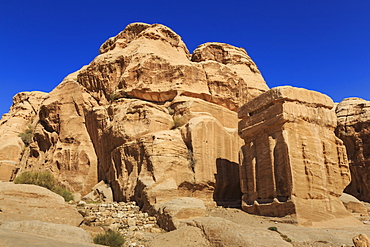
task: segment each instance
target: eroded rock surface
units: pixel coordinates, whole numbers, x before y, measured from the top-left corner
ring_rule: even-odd
[[[75,243],[73,244],[79,243],[83,244],[93,243],[92,237],[88,233],[82,229],[74,226],[59,224],[44,222],[36,220],[31,221],[21,221],[3,222],[0,227],[0,232],[5,230],[16,232],[28,233],[51,238],[58,239],[62,242],[69,243]]]
[[[186,225],[200,228],[203,232],[207,239],[211,244],[211,246],[277,246],[290,246],[292,245],[285,241],[277,234],[271,234],[270,232],[244,226],[244,227],[229,220],[217,217],[201,217],[187,221]]]
[[[41,220],[41,221],[59,224],[64,224],[74,226],[78,226],[82,221],[82,216],[78,213],[76,209],[66,203],[62,197],[45,188],[34,185],[22,184],[14,184],[10,182],[0,182],[0,207],[1,211],[0,216],[0,221],[24,221]]]
[[[357,198],[364,201],[370,202],[370,122],[370,102],[359,98],[349,98],[344,100],[337,105],[336,112],[338,119],[338,126],[336,130],[336,135],[341,139],[342,139],[346,147],[351,172],[352,180],[345,190],[345,192],[353,195]]]
[[[14,178],[15,173],[30,170],[50,170],[60,183],[80,198],[88,194],[97,182],[103,180],[112,188],[114,201],[135,200],[145,211],[153,210],[153,205],[179,197],[194,197],[202,199],[207,206],[222,205],[234,206],[240,204],[241,191],[238,182],[238,151],[242,142],[237,133],[237,107],[267,90],[267,85],[255,64],[244,49],[221,43],[207,43],[199,46],[191,55],[179,35],[169,28],[159,24],[132,23],[116,36],[106,41],[100,48],[100,53],[92,62],[66,77],[53,91],[47,94],[24,93],[17,96],[10,113],[4,116],[0,126],[0,149],[0,166],[5,181]],[[31,124],[32,136],[29,145],[24,145],[17,134]],[[18,116],[22,116],[20,125],[12,124],[12,121],[20,121]],[[12,133],[14,141],[9,141],[7,132]]]
[[[28,170],[50,170],[60,182],[71,191],[83,194],[87,194],[98,181],[98,176],[97,172],[98,162],[94,147],[86,125],[86,114],[92,110],[94,106],[98,105],[89,93],[79,84],[73,81],[66,80],[48,94],[48,98],[43,101],[38,112],[37,121],[34,126],[33,135],[34,142],[30,144],[28,151],[23,159],[22,164],[21,171]]]
[[[19,135],[28,129],[32,129],[42,101],[46,98],[47,94],[42,92],[21,92],[13,97],[13,104],[8,114],[4,114],[0,122],[0,139],[1,137],[0,146],[0,181],[12,181],[14,178],[17,172],[21,167],[21,156],[24,154],[25,144]]]
[[[331,99],[325,95],[304,89],[289,87],[277,87],[263,94],[241,107],[239,111],[239,133],[245,142],[241,152],[241,184],[243,195],[243,209],[250,213],[272,216],[282,216],[295,213],[299,224],[319,226],[329,219],[356,224],[360,223],[349,215],[339,198],[343,190],[350,183],[350,173],[345,148],[341,140],[335,136],[334,131],[337,124],[335,113],[331,110],[334,105]]]
[[[360,234],[356,236],[352,239],[355,246],[356,247],[370,247],[370,241],[366,234]]]
[[[344,193],[340,196],[340,200],[341,200],[343,204],[349,212],[357,214],[360,214],[360,216],[364,216],[368,215],[367,209],[363,202],[359,201],[358,199],[351,195]]]
[[[71,246],[99,246],[92,243],[92,237],[85,231],[78,227],[83,220],[82,216],[78,213],[75,207],[66,203],[62,197],[52,192],[45,188],[34,185],[22,184],[14,184],[10,182],[0,182],[0,246],[14,247],[29,246],[53,246],[58,247]]]
[[[166,202],[155,205],[155,209],[157,210],[157,217],[158,223],[164,230],[170,231],[178,228],[182,221],[186,219],[201,217],[206,216],[206,208],[203,201],[199,199],[188,197],[179,197],[181,198],[176,198]]]
[[[268,89],[257,67],[244,49],[221,43],[207,43],[200,46],[195,50],[192,57],[179,35],[169,28],[159,24],[150,25],[141,23],[133,23],[115,37],[111,38],[101,46],[100,55],[89,65],[80,70],[77,80],[94,94],[97,99],[106,100],[116,97],[128,96],[156,102],[164,102],[173,100],[178,95],[185,95],[199,98],[222,105],[235,111],[240,104],[260,94]]]

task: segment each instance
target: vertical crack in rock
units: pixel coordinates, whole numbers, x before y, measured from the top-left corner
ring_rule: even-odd
[[[14,177],[14,170],[48,170],[78,198],[87,194],[96,183],[103,180],[112,187],[114,199],[118,201],[136,200],[140,206],[148,210],[156,204],[179,197],[193,196],[203,200],[207,206],[221,205],[228,206],[240,205],[241,192],[238,182],[238,151],[242,144],[237,132],[237,108],[241,105],[269,89],[257,68],[244,49],[221,43],[207,43],[199,46],[191,56],[180,36],[168,27],[158,24],[132,23],[124,30],[101,45],[98,56],[89,64],[69,75],[50,94],[36,93],[22,93],[15,97],[10,113],[5,115],[0,123],[0,173],[4,182]],[[35,123],[33,141],[29,147],[29,152],[24,152],[24,145],[18,135],[31,121],[32,117]],[[167,107],[172,107],[174,113],[170,115]],[[182,121],[178,126],[175,122],[177,117]],[[31,104],[25,104],[25,97]]]

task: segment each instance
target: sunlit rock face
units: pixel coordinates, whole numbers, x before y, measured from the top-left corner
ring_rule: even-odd
[[[30,100],[15,100],[11,112],[3,117],[0,127],[0,170],[8,172],[1,179],[7,181],[24,170],[50,170],[58,181],[76,194],[86,195],[97,182],[103,180],[112,186],[114,200],[135,200],[148,211],[155,204],[179,197],[196,197],[202,199],[207,206],[218,205],[240,205],[241,193],[239,183],[238,151],[242,143],[237,133],[237,108],[267,90],[267,86],[257,67],[244,49],[221,43],[208,43],[201,45],[191,54],[179,35],[168,27],[158,24],[132,23],[116,36],[109,39],[101,46],[99,54],[90,64],[67,76],[52,92],[45,94],[24,93]],[[26,129],[31,124],[32,134],[30,143],[25,145],[18,135]]]
[[[15,177],[21,166],[21,158],[25,150],[25,144],[22,140],[21,133],[25,133],[24,138],[30,140],[25,140],[32,143],[31,132],[28,138],[26,134],[27,131],[32,132],[32,127],[40,107],[41,103],[48,94],[41,92],[21,92],[13,97],[13,104],[8,113],[3,115],[0,121],[0,181],[12,181]]]
[[[184,95],[206,100],[236,111],[238,106],[267,90],[267,86],[257,67],[244,49],[221,43],[207,43],[199,46],[191,55],[179,35],[167,27],[159,24],[150,25],[141,23],[135,23],[127,26],[125,30],[105,42],[100,49],[100,54],[87,66],[81,69],[78,76],[78,82],[85,86],[95,97],[101,100],[108,100],[112,97],[121,96],[127,96],[161,103],[172,100],[178,95]]]
[[[320,93],[299,88],[287,87],[278,87],[270,90],[241,107],[239,111],[239,135],[246,142],[241,151],[241,187],[243,194],[242,209],[250,213],[272,216],[283,216],[291,214],[295,214],[299,224],[318,226],[331,219],[343,220],[350,217],[339,198],[343,191],[350,181],[350,173],[345,148],[342,141],[334,135],[334,131],[337,124],[335,114],[332,110],[334,103],[329,97]]]
[[[350,166],[352,181],[345,190],[348,193],[353,195],[359,199],[365,201],[370,202],[370,125],[370,102],[359,98],[347,98],[338,104],[336,108],[336,112],[338,119],[338,126],[336,130],[337,136],[342,139],[346,147]]]

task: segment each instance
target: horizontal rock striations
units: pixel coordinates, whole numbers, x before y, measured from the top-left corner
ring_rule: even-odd
[[[97,182],[103,180],[111,186],[115,201],[135,200],[144,210],[154,210],[153,205],[179,197],[196,197],[204,200],[206,205],[239,205],[241,196],[239,181],[238,151],[242,143],[237,133],[237,107],[269,89],[257,67],[244,49],[221,43],[208,43],[201,45],[191,54],[179,35],[169,28],[159,24],[132,23],[116,36],[109,39],[101,46],[98,56],[88,65],[69,75],[51,93],[21,93],[16,96],[10,112],[4,116],[0,123],[0,172],[2,181],[14,180],[15,175],[27,170],[50,170],[62,185],[73,191],[77,198],[88,194]],[[25,143],[18,134],[30,133]]]
[[[84,86],[100,101],[108,101],[112,98],[126,96],[161,103],[172,100],[178,95],[184,95],[203,99],[226,107],[236,112],[238,106],[268,89],[257,67],[244,49],[221,43],[207,43],[199,46],[191,56],[180,36],[169,28],[159,24],[150,25],[141,23],[135,23],[127,26],[127,28],[115,37],[111,38],[101,46],[100,53],[89,65],[82,68],[78,74],[78,82]]]
[[[359,199],[365,201],[370,202],[370,185],[369,181],[370,173],[370,102],[359,98],[347,98],[338,104],[336,108],[336,112],[338,119],[338,126],[336,130],[336,135],[341,139],[342,139],[346,147],[351,171],[352,180],[345,190],[348,193],[353,195]]]
[[[73,206],[67,204],[61,196],[45,188],[34,185],[26,184],[16,184],[8,182],[0,182],[0,222],[12,221],[13,222],[34,221],[42,220],[40,221],[58,224],[64,224],[74,226],[79,226],[83,219],[82,217]]]

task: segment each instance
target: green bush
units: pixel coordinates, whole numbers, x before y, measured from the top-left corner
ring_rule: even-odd
[[[54,192],[60,195],[64,198],[64,200],[68,202],[74,199],[74,197],[72,193],[66,189],[58,185],[56,186],[51,190]]]
[[[25,132],[21,133],[18,135],[24,143],[27,147],[28,146],[33,142],[33,130],[31,125],[29,125],[27,129],[26,128]]]
[[[272,231],[276,231],[282,238],[284,240],[288,242],[292,242],[292,241],[288,236],[281,233],[277,228],[278,227],[269,227],[268,230]]]
[[[284,238],[284,240],[288,242],[292,242],[293,241],[289,238]]]
[[[27,171],[22,173],[18,176],[16,178],[14,181],[15,184],[32,184],[47,188],[48,189],[60,195],[64,198],[65,201],[69,201],[74,199],[72,193],[67,190],[63,187],[59,185],[57,185],[57,182],[54,177],[53,174],[48,171],[34,172]]]
[[[110,101],[114,101],[118,99],[119,98],[117,94],[116,93],[112,93],[109,95]]]
[[[173,129],[174,128],[175,129],[185,124],[186,123],[184,119],[183,120],[183,116],[179,115],[177,115],[173,117],[174,125]]]
[[[18,176],[16,178],[13,183],[20,184],[32,184],[44,187],[50,190],[52,190],[55,186],[56,182],[53,176],[50,172],[45,171],[41,172],[33,172],[27,171],[22,173]]]
[[[121,98],[129,98],[127,99],[134,98],[126,92],[120,91],[114,91],[116,92],[112,92],[109,96],[110,103],[111,102],[112,102]]]
[[[115,231],[109,229],[107,232],[98,234],[99,235],[95,236],[93,240],[95,244],[106,245],[106,246],[115,247],[121,247],[125,241],[124,237],[119,233]]]

